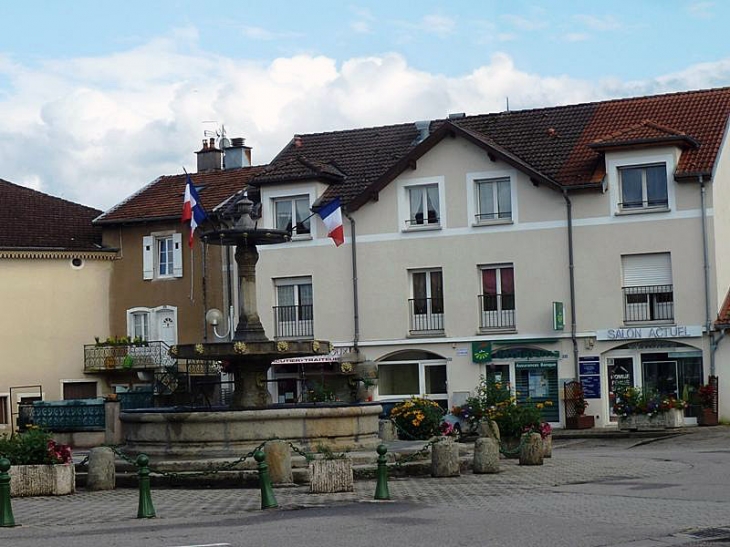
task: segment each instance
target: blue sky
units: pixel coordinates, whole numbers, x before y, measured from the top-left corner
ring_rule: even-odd
[[[102,1],[70,1],[0,2],[0,178],[104,209],[158,176],[194,167],[194,154],[205,131],[225,124],[229,136],[245,136],[257,163],[268,162],[293,134],[441,117],[451,112],[479,113],[503,110],[508,96],[511,108],[516,109],[730,85],[730,41],[726,40],[730,3],[718,0],[570,1],[497,1],[341,2],[312,0],[308,2]]]

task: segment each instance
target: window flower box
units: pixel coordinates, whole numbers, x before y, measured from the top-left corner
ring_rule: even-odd
[[[11,466],[9,471],[10,477],[10,491],[12,497],[45,496],[55,496],[71,494],[75,492],[75,468],[73,463],[46,465],[21,465]]]

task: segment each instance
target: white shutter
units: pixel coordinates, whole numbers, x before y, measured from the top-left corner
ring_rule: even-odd
[[[154,238],[151,236],[143,236],[143,279],[146,280],[152,279],[154,275]]]
[[[669,253],[656,253],[654,254],[630,255],[622,255],[623,279],[623,287],[632,287],[662,285],[672,285],[671,258]]]
[[[182,245],[182,233],[174,233],[173,236],[173,277],[182,277],[183,275]]]

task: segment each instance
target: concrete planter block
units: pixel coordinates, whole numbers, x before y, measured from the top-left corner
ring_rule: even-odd
[[[451,477],[460,475],[459,456],[459,449],[457,444],[450,438],[442,438],[431,446],[432,450],[431,454],[432,458],[432,477]]]
[[[265,444],[266,461],[268,464],[268,469],[272,484],[293,484],[293,478],[290,447],[288,443],[284,441],[270,441]]]
[[[680,409],[671,409],[665,413],[665,426],[668,428],[679,428],[684,426],[684,410]]]
[[[73,464],[61,464],[57,465],[27,465],[11,466],[9,473],[11,478],[10,485],[11,497],[44,496],[53,496],[70,494],[75,492],[75,468]]]
[[[552,456],[552,435],[548,435],[542,440],[543,442],[543,457],[546,458],[551,458]]]
[[[311,485],[309,490],[313,493],[323,493],[350,492],[354,490],[354,479],[352,467],[352,462],[350,458],[346,457],[344,458],[315,460],[310,463]]]
[[[636,415],[636,427],[638,431],[657,431],[666,429],[666,422],[663,413],[661,413],[653,416],[645,415]]]
[[[638,426],[636,420],[636,416],[633,415],[629,416],[620,416],[618,420],[618,426],[619,430],[632,431],[637,430]]]
[[[523,435],[524,441],[520,449],[519,460],[519,465],[543,465],[543,453],[544,455],[543,439],[539,433],[531,433]]]
[[[115,462],[115,455],[112,449],[107,447],[98,447],[91,449],[89,454],[87,479],[86,486],[86,490],[111,490],[115,488],[116,477]]]
[[[500,469],[499,463],[500,459],[499,445],[498,441],[493,438],[485,437],[478,437],[475,442],[473,466],[473,472],[476,474],[488,474],[499,473]]]

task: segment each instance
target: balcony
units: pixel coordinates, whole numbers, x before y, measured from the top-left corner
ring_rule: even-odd
[[[174,365],[175,359],[170,356],[169,347],[164,341],[151,341],[140,344],[119,344],[113,345],[101,344],[84,345],[84,373],[92,373],[119,370],[147,370]]]
[[[673,285],[655,285],[651,286],[623,287],[624,309],[625,323],[652,322],[665,322],[674,320]]]
[[[314,337],[313,311],[313,305],[296,305],[294,306],[274,306],[273,310],[275,321],[275,339],[310,339]]]
[[[444,325],[443,298],[417,298],[415,299],[409,299],[410,321],[410,333],[422,334],[437,333],[444,333]]]
[[[480,330],[486,331],[495,330],[514,330],[516,326],[515,317],[515,298],[514,294],[485,294],[479,296],[480,316]]]

